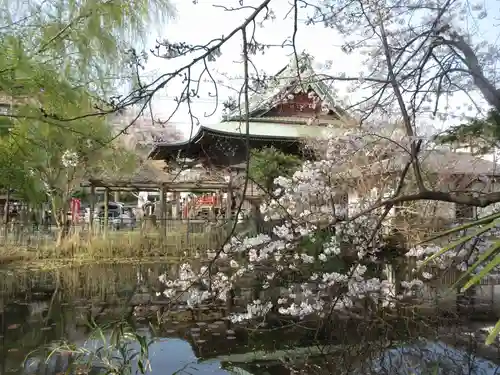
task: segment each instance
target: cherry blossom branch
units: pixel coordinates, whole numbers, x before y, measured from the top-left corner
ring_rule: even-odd
[[[395,191],[393,195],[394,197],[398,197],[402,190],[404,186],[406,177],[409,170],[412,165],[413,165],[414,161],[413,159],[416,158],[416,154],[420,151],[420,148],[422,144],[422,140],[418,140],[415,146],[415,155],[412,151],[410,160],[406,164],[402,172],[397,186]],[[380,228],[383,222],[389,213],[396,203],[392,202],[385,205],[384,211],[379,218],[371,236],[371,241],[373,239]]]
[[[415,136],[410,117],[406,108],[406,105],[402,95],[398,81],[394,72],[391,51],[389,46],[383,20],[380,23],[380,39],[381,39],[385,55],[389,78],[403,118],[403,123],[405,127],[407,135],[412,138]],[[417,156],[417,150],[415,141],[411,141],[411,157],[413,168],[418,186],[420,190],[424,190],[425,188],[420,167]]]
[[[483,208],[496,203],[500,202],[500,192],[482,193],[482,196],[477,197],[478,192],[470,193],[466,192],[456,193],[458,192],[440,191],[426,190],[413,194],[405,195],[388,199],[375,204],[351,217],[347,221],[352,221],[364,216],[377,209],[382,207],[393,206],[400,203],[425,200],[453,203],[469,206],[481,207]]]

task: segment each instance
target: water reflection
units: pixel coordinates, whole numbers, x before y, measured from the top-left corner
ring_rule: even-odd
[[[420,340],[412,344],[392,348],[382,353],[382,355],[374,361],[365,364],[367,368],[370,368],[370,372],[355,372],[355,375],[382,374],[389,373],[401,375],[423,375],[430,374],[434,375],[457,374],[464,374],[491,375],[496,374],[500,371],[497,365],[492,362],[476,357],[470,358],[465,351],[450,347],[442,342],[430,342],[426,340]]]
[[[287,327],[270,327],[266,330],[250,330],[233,325],[223,318],[227,315],[224,307],[202,306],[194,311],[181,304],[173,307],[161,294],[165,286],[159,282],[159,276],[166,273],[175,277],[179,268],[178,264],[151,264],[125,265],[107,264],[81,267],[68,267],[50,271],[0,270],[0,373],[29,374],[38,369],[40,374],[49,375],[56,374],[64,365],[64,356],[55,357],[48,365],[39,365],[43,355],[34,356],[23,371],[25,356],[34,351],[64,339],[83,346],[91,331],[87,323],[93,319],[99,325],[119,318],[131,322],[137,331],[157,339],[150,347],[151,374],[221,374],[240,373],[245,369],[248,373],[278,375],[291,373],[283,364],[293,357],[304,369],[304,374],[356,374],[355,367],[364,369],[358,374],[408,374],[402,364],[413,362],[421,365],[434,361],[436,347],[417,348],[421,359],[417,360],[415,344],[402,345],[396,341],[410,342],[412,337],[428,335],[427,331],[405,327],[380,331],[379,336],[391,342],[378,347],[374,342],[369,342],[359,322],[345,322],[327,329],[320,335],[304,322]],[[491,375],[496,374],[496,365],[491,364],[488,369],[476,365],[478,360],[463,352],[457,353],[469,363],[464,374]],[[386,366],[377,373],[376,366],[366,360],[371,359],[379,362],[400,363],[389,371]],[[335,347],[327,356],[317,352],[319,339]],[[396,348],[406,348],[405,357],[394,357]],[[460,375],[463,368],[457,368],[453,374]],[[164,316],[165,320],[159,321],[158,316]],[[367,341],[365,346],[357,344]],[[453,358],[452,353],[445,358]]]
[[[117,319],[132,321],[139,331],[154,327],[157,341],[151,346],[151,360],[154,374],[155,363],[164,375],[186,366],[182,373],[196,373],[192,366],[196,364],[199,373],[226,374],[218,362],[195,363],[199,358],[210,358],[221,353],[248,350],[248,334],[233,328],[228,320],[223,319],[226,315],[224,309],[205,306],[193,311],[182,304],[172,307],[161,294],[165,286],[158,281],[161,274],[175,275],[178,270],[178,264],[144,264],[140,265],[97,265],[81,267],[69,267],[50,271],[0,270],[0,364],[0,372],[22,373],[22,363],[29,353],[63,339],[76,344],[84,344],[90,333],[88,322],[93,319],[98,325]],[[62,366],[61,362],[39,367],[39,361],[32,359],[27,369],[32,372],[37,365],[44,374],[53,374]]]
[[[200,364],[190,344],[183,340],[175,338],[164,338],[153,341],[148,349],[148,358],[149,362],[146,370],[150,375],[171,374],[203,374],[226,375],[231,373],[221,368],[221,363],[216,360],[211,360]],[[24,365],[24,369],[18,371],[24,375],[39,375],[64,373],[68,367],[68,356],[63,353],[58,353],[51,356],[48,362],[44,364],[44,357],[40,356],[36,357],[31,357]],[[95,356],[91,362],[93,362],[93,369],[90,373],[97,372],[100,368],[103,373],[116,366],[120,375],[133,374],[141,374],[136,361],[132,362],[130,368],[120,370],[120,364],[115,360],[113,366],[106,361],[98,360],[95,353],[102,349],[103,343],[98,340],[87,341],[77,342],[76,345],[82,350],[84,349]],[[127,346],[130,354],[139,352],[141,347],[135,342]],[[83,370],[83,366],[73,364],[70,368],[75,369]],[[92,359],[87,355],[87,360]]]

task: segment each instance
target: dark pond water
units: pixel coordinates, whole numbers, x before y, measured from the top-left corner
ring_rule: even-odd
[[[176,274],[178,268],[176,264],[114,265],[99,265],[61,268],[50,271],[0,268],[0,373],[20,374],[37,372],[49,375],[60,372],[61,364],[54,360],[45,365],[41,360],[50,352],[41,350],[53,346],[62,339],[81,347],[90,345],[88,339],[92,331],[88,325],[93,319],[99,326],[115,321],[129,321],[137,333],[155,339],[149,348],[149,357],[153,374],[221,374],[231,374],[228,364],[217,360],[218,356],[236,353],[244,353],[254,350],[271,350],[292,346],[302,341],[295,333],[283,333],[277,337],[274,333],[263,334],[259,332],[252,334],[238,327],[233,327],[227,319],[224,309],[204,307],[193,313],[183,306],[171,308],[175,311],[166,318],[158,319],[168,308],[166,301],[157,295],[163,288],[158,277],[165,273]],[[278,366],[269,366],[269,374],[282,374],[283,369]],[[104,345],[100,341],[94,347]],[[26,362],[27,355],[31,359]]]
[[[158,319],[167,309],[166,302],[156,295],[163,289],[158,277],[163,273],[176,274],[177,264],[133,264],[124,265],[108,264],[62,268],[50,271],[0,268],[0,374],[37,374],[50,375],[60,373],[67,362],[66,354],[54,355],[49,362],[44,360],[48,353],[46,349],[63,340],[95,353],[98,348],[105,346],[101,340],[89,339],[92,330],[87,324],[93,320],[97,325],[108,324],[113,321],[128,322],[127,326],[142,337],[151,339],[148,356],[153,375],[186,374],[266,374],[273,375],[290,374],[283,362],[294,356],[294,349],[308,347],[312,354],[318,342],[312,339],[317,335],[309,327],[298,325],[255,330],[231,325],[223,308],[202,307],[194,313],[181,306],[175,307],[168,318]],[[375,344],[357,345],[359,332],[333,332],[328,339],[322,338],[322,342],[337,346],[326,356],[323,346],[318,360],[311,360],[312,367],[305,366],[304,374],[424,374],[422,365],[434,368],[437,362],[443,368],[429,374],[496,374],[496,365],[475,355],[472,362],[466,351],[459,351],[435,339],[417,342],[406,337],[375,349]],[[347,357],[360,368],[369,368],[370,371],[354,370],[351,364],[346,364]],[[111,328],[102,332],[105,342],[112,337]],[[340,337],[349,341],[351,346],[339,347]],[[354,344],[358,347],[356,353],[350,353]],[[391,370],[386,366],[381,367],[384,362],[391,363]],[[133,345],[133,349],[140,350],[139,345]],[[136,362],[131,369],[138,369]],[[462,358],[463,364],[456,358]],[[371,364],[372,359],[377,365]]]

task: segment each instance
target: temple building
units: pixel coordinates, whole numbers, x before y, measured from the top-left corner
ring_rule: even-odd
[[[244,104],[229,112],[220,123],[200,126],[189,140],[172,143],[157,142],[149,153],[149,158],[155,160],[164,160],[167,170],[197,170],[208,175],[233,179],[235,188],[241,187],[248,154],[247,143],[253,150],[271,146],[285,153],[296,155],[306,159],[314,156],[307,152],[304,142],[307,138],[323,138],[345,134],[346,130],[358,128],[358,123],[336,103],[332,90],[325,82],[322,75],[315,73],[309,57],[303,53],[297,62],[295,57],[262,88],[254,91],[250,97],[248,105],[249,111],[247,116]],[[498,164],[475,157],[470,154],[434,149],[427,149],[420,152],[421,166],[426,178],[448,182],[438,188],[448,190],[450,186],[468,181],[474,184],[478,175],[487,176],[492,181],[496,181],[500,175]],[[404,167],[408,155],[397,147],[384,153],[381,158],[392,166],[386,170],[373,169],[370,163],[355,170],[349,170],[345,179],[352,182],[344,193],[340,204],[349,207],[356,207],[359,198],[367,193],[356,188],[360,180],[370,184],[371,190],[380,191],[380,175],[397,176]],[[459,205],[443,202],[439,202],[431,206],[440,208],[430,216],[443,218],[447,221],[463,220]],[[260,189],[250,183],[246,191],[245,200],[251,200],[262,195]],[[492,189],[492,184],[482,185],[472,190],[484,191]],[[400,139],[404,143],[405,134],[398,134]],[[466,218],[474,216],[470,212]]]
[[[248,139],[251,150],[272,146],[286,153],[298,155],[303,155],[303,148],[300,141],[308,137],[317,137],[332,132],[332,127],[345,127],[352,122],[346,112],[336,105],[330,89],[313,71],[310,58],[306,55],[302,55],[297,66],[295,58],[276,75],[265,88],[251,95],[249,102],[249,120]],[[196,160],[206,168],[232,168],[237,169],[246,161],[247,140],[244,104],[237,108],[225,115],[223,121],[217,124],[200,126],[194,135],[186,141],[171,143],[157,143],[149,154],[149,158],[165,160],[168,165],[180,165],[185,160]]]
[[[298,61],[293,57],[287,65],[282,69],[262,88],[253,92],[248,102],[249,111],[248,115],[249,125],[247,130],[245,104],[228,112],[220,123],[200,126],[189,140],[172,143],[156,143],[150,153],[149,158],[155,160],[164,160],[168,167],[174,169],[186,169],[196,165],[208,171],[240,177],[245,168],[247,157],[247,143],[251,149],[260,149],[271,146],[285,153],[308,158],[303,142],[307,137],[315,138],[328,135],[334,132],[343,132],[345,128],[354,126],[354,122],[344,110],[337,105],[329,87],[313,70],[310,57],[302,53]],[[250,183],[246,196],[255,196],[258,189]]]

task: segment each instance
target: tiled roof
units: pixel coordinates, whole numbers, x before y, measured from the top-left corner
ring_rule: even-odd
[[[249,134],[253,139],[270,139],[297,140],[309,137],[322,137],[330,135],[340,135],[342,128],[351,127],[354,122],[343,110],[336,105],[330,89],[320,75],[316,74],[312,68],[310,56],[303,54],[299,58],[298,65],[295,58],[291,59],[289,64],[276,75],[263,93],[251,95],[249,106],[250,125]],[[291,117],[260,117],[268,112],[284,94],[299,91],[302,86],[311,87],[329,108],[335,111],[340,120],[318,118],[315,124],[307,124],[309,118]],[[245,115],[239,108],[226,116],[226,120],[217,124],[203,125],[194,130],[190,139],[176,140],[163,140],[159,137],[149,155],[154,155],[157,151],[157,147],[169,149],[173,152],[181,149],[189,144],[197,143],[207,133],[228,137],[240,138],[246,134],[245,124],[240,120]],[[300,83],[297,79],[300,74]]]
[[[275,105],[281,100],[280,98],[290,93],[295,93],[302,90],[302,87],[306,88],[309,87],[319,96],[327,107],[337,113],[340,118],[348,118],[348,114],[334,103],[336,102],[331,89],[325,82],[325,77],[314,72],[312,65],[311,57],[302,52],[298,60],[293,56],[287,66],[275,75],[262,92],[257,92],[251,95],[249,101],[249,114],[251,117],[258,116],[269,111]],[[245,117],[245,106],[242,104],[239,108],[235,109],[226,116],[226,120],[236,120]]]
[[[500,176],[500,165],[495,163],[467,153],[437,150],[424,152],[421,158],[423,165],[431,171],[448,174],[466,174],[470,173],[478,175]]]
[[[258,121],[253,121],[249,122],[249,134],[252,139],[270,139],[299,140],[311,137],[325,137],[339,135],[343,133],[342,126],[343,122],[331,120],[328,125],[339,125],[335,127],[320,126],[318,125],[305,125],[302,123],[295,124],[291,123],[265,122],[263,118]],[[225,137],[241,138],[246,136],[246,124],[239,121],[228,121],[220,123],[200,126],[190,139],[187,139],[176,142],[158,142],[150,153],[152,156],[156,151],[156,147],[165,147],[175,149],[181,148],[191,143],[195,143],[203,137],[206,133],[219,135]]]
[[[273,138],[290,138],[299,139],[309,137],[321,137],[340,134],[340,130],[329,127],[312,125],[279,123],[275,122],[253,121],[249,123],[249,133],[252,137]],[[233,134],[238,137],[246,136],[246,124],[239,121],[228,121],[212,125],[208,125],[201,127],[206,131],[229,134]],[[339,126],[342,123],[338,120]]]
[[[426,150],[419,153],[419,158],[423,172],[444,175],[449,175],[456,174],[460,175],[465,174],[491,176],[500,176],[500,165],[467,153],[442,150]],[[367,174],[374,175],[381,173],[392,173],[402,171],[410,157],[407,153],[400,153],[390,158],[366,166],[353,169],[344,172],[353,178],[359,178]]]

